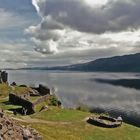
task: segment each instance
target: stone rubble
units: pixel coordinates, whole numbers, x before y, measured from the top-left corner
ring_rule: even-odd
[[[42,136],[40,136],[38,132],[34,129],[28,126],[27,127],[19,125],[18,123],[13,120],[7,115],[2,112],[0,112],[1,116],[0,114],[0,140],[43,140]]]

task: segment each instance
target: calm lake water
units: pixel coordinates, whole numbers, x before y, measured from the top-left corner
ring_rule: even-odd
[[[43,71],[21,70],[17,70],[15,71],[8,71],[9,75],[9,81],[10,83],[16,80],[17,84],[20,84],[35,85],[42,84],[46,85],[51,88],[55,88],[57,92],[56,93],[65,107],[75,107],[79,105],[80,104],[84,104],[91,108],[94,111],[108,112],[113,115],[122,115],[126,121],[134,124],[140,127],[140,91],[132,88],[128,88],[120,86],[114,86],[110,84],[105,84],[96,82],[95,79],[140,79],[140,74],[138,73],[100,73],[68,72],[59,72]]]

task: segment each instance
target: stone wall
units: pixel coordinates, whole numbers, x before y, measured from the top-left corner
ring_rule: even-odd
[[[27,114],[31,114],[35,112],[34,109],[34,104],[31,102],[27,100],[12,93],[10,93],[9,96],[9,102],[10,102],[15,105],[20,105],[24,108],[27,109]]]
[[[0,71],[0,83],[8,83],[8,73],[5,71]]]
[[[31,87],[34,89],[38,91],[40,95],[45,95],[49,94],[50,96],[51,92],[51,89],[50,89],[47,87],[41,84],[39,84],[39,87],[35,88]]]
[[[44,102],[47,101],[50,95],[46,95],[42,97],[41,97],[36,101],[32,104],[34,104],[34,106]]]

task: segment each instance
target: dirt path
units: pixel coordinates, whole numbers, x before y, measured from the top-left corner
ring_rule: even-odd
[[[29,123],[38,123],[49,124],[58,125],[59,124],[64,125],[71,124],[71,122],[63,122],[53,121],[49,121],[38,119],[34,119],[28,116],[25,116],[21,118],[12,117],[12,119],[13,119],[20,122]]]

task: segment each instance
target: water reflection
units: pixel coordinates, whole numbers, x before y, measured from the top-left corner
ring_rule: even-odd
[[[67,107],[75,107],[80,103],[82,103],[87,105],[92,109],[90,110],[99,111],[103,111],[108,112],[116,116],[122,114],[126,121],[128,121],[138,126],[140,126],[140,119],[139,121],[140,113],[140,91],[135,89],[119,86],[112,85],[107,83],[105,84],[100,83],[95,80],[98,79],[108,79],[112,80],[125,79],[138,79],[140,76],[138,73],[105,73],[72,73],[68,72],[66,73],[60,72],[38,71],[9,71],[9,78],[10,82],[16,81],[19,84],[28,84],[28,85],[41,83],[50,86],[48,87],[53,87],[57,88],[57,95],[61,100],[64,106]]]
[[[114,79],[91,79],[92,82],[92,80],[100,83],[105,83],[117,86],[121,86],[129,88],[132,88],[140,90],[140,79],[116,79],[118,80]]]

